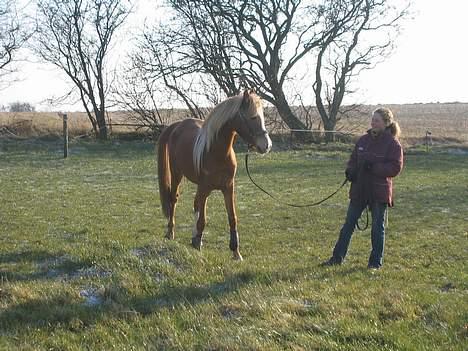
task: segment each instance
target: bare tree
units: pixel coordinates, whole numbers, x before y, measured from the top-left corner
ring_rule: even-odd
[[[392,30],[396,29],[406,10],[395,10],[383,0],[326,0],[316,1],[308,0],[167,0],[167,4],[174,12],[172,18],[156,28],[145,30],[135,55],[134,64],[178,94],[194,116],[202,116],[194,98],[196,82],[211,79],[225,95],[229,96],[237,93],[242,86],[254,87],[264,99],[274,105],[283,121],[292,129],[306,129],[311,127],[310,113],[306,113],[306,122],[291,105],[284,88],[292,84],[298,72],[304,71],[304,67],[298,67],[303,63],[310,62],[312,57],[316,57],[314,90],[317,108],[326,130],[334,129],[338,120],[348,113],[340,108],[345,94],[350,92],[349,81],[364,68],[371,68],[380,57],[384,57],[393,42]],[[376,42],[371,33],[383,33],[388,42]]]
[[[162,31],[170,41],[176,39],[175,43],[181,58],[189,65],[195,67],[198,72],[211,76],[226,96],[232,96],[238,94],[241,88],[239,65],[239,52],[236,48],[236,38],[232,30],[231,25],[227,18],[220,16],[219,10],[214,1],[194,0],[169,0],[168,2],[177,14],[177,20],[169,24],[172,29]]]
[[[194,66],[186,65],[181,64],[182,60],[177,51],[172,49],[168,42],[159,40],[163,35],[161,32],[158,37],[153,41],[148,41],[141,47],[142,53],[147,55],[146,60],[143,55],[137,54],[134,57],[134,67],[146,72],[151,79],[156,82],[161,82],[183,102],[190,112],[191,116],[195,118],[204,119],[205,115],[203,110],[196,98],[198,94],[196,81],[199,76]]]
[[[363,69],[370,69],[385,58],[392,50],[395,37],[401,25],[401,21],[408,13],[408,5],[399,8],[385,0],[355,0],[343,1],[335,0],[331,2],[327,19],[330,23],[329,27],[335,28],[325,40],[320,43],[315,70],[315,82],[313,86],[316,105],[326,131],[331,131],[335,130],[337,122],[357,106],[342,107],[343,98],[347,94],[351,94],[350,83]],[[341,18],[348,18],[339,26],[333,25]],[[326,133],[327,140],[334,140],[334,133]]]
[[[155,86],[156,82],[140,71],[129,69],[122,77],[113,90],[112,99],[115,105],[123,109],[127,115],[127,119],[131,122],[138,124],[142,127],[150,127],[155,135],[159,135],[164,126],[168,124],[167,114],[161,114],[159,106],[161,101],[158,98],[158,88]]]
[[[231,96],[237,94],[240,90],[240,83],[233,53],[231,49],[234,38],[231,30],[228,31],[228,22],[217,15],[212,2],[208,1],[185,1],[167,0],[167,4],[177,13],[155,27],[146,27],[141,35],[137,48],[132,56],[132,65],[135,71],[143,72],[151,79],[158,82],[176,94],[178,98],[186,105],[193,117],[204,118],[205,110],[199,106],[201,99],[213,105],[220,101],[224,96]]]
[[[167,76],[171,74],[174,81],[196,74],[210,75],[227,96],[236,94],[242,86],[254,87],[262,97],[276,107],[283,121],[292,129],[307,129],[306,125],[290,106],[284,89],[286,83],[294,78],[294,73],[300,62],[305,62],[304,58],[320,48],[325,41],[332,41],[347,31],[355,15],[356,6],[340,7],[335,3],[352,3],[358,0],[339,1],[271,0],[168,0],[167,2],[175,12],[171,22],[162,26],[151,35],[146,35],[142,52],[150,53],[148,57],[156,58],[158,64],[148,71],[159,72],[169,87],[184,93],[184,89],[168,85]],[[342,11],[336,12],[337,6]]]
[[[325,24],[322,9],[306,1],[296,0],[260,1],[182,0],[167,0],[168,5],[176,12],[172,20],[151,33],[146,32],[140,52],[150,53],[140,63],[144,62],[149,71],[158,72],[164,79],[170,74],[175,80],[199,74],[203,77],[210,76],[226,96],[237,94],[242,86],[254,87],[261,96],[277,108],[281,117],[289,127],[302,129],[306,126],[293,112],[290,108],[283,89],[284,84],[291,76],[291,71],[303,57],[319,44],[325,34],[319,24]],[[152,58],[158,64],[148,65]],[[179,86],[180,96],[185,92]],[[176,89],[170,81],[170,89]]]
[[[285,82],[291,78],[293,70],[304,57],[319,45],[323,37],[327,35],[328,30],[325,26],[323,6],[310,1],[292,0],[279,0],[271,1],[265,0],[251,1],[247,0],[233,1],[215,0],[215,5],[221,16],[229,21],[236,39],[236,50],[240,52],[240,65],[241,75],[246,84],[255,88],[262,97],[276,107],[280,116],[291,129],[305,129],[306,125],[295,115],[288,102],[284,89]]]
[[[30,32],[26,27],[26,25],[18,16],[13,0],[0,0],[0,79],[13,71],[10,68],[14,60],[14,55],[23,45],[30,36]]]
[[[108,135],[106,119],[106,99],[108,94],[107,77],[107,58],[114,36],[127,17],[130,11],[130,6],[127,0],[38,0],[38,11],[37,22],[38,34],[34,48],[37,54],[45,61],[55,65],[65,72],[75,86],[96,134],[100,139],[106,139]]]

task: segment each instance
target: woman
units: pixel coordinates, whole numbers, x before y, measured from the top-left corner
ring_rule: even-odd
[[[400,127],[394,119],[392,112],[387,108],[379,108],[373,112],[370,130],[358,140],[352,153],[345,172],[346,178],[351,182],[350,201],[345,222],[341,230],[331,258],[322,264],[327,266],[340,265],[346,256],[351,237],[362,212],[366,207],[370,208],[372,216],[372,224],[371,235],[372,249],[368,263],[368,269],[378,269],[382,266],[385,234],[384,221],[387,206],[393,207],[392,188],[392,178],[399,174],[403,165],[403,154],[401,145],[398,140],[400,133]]]

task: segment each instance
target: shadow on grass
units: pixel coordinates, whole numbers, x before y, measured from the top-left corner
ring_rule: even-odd
[[[27,251],[0,254],[0,264],[7,268],[0,268],[0,276],[3,281],[11,282],[41,280],[54,279],[65,276],[69,273],[77,271],[79,269],[84,269],[92,267],[92,262],[84,260],[79,260],[73,257],[59,253],[55,254],[41,250],[29,250]],[[25,272],[23,273],[18,270],[18,264]]]
[[[27,261],[30,262],[37,262],[57,257],[57,255],[54,255],[47,251],[41,250],[26,250],[28,251],[14,252],[4,253],[0,254],[0,264],[11,263],[15,263]]]
[[[0,329],[4,331],[11,331],[20,330],[24,328],[43,328],[47,329],[61,326],[71,330],[91,325],[101,318],[105,308],[89,307],[83,304],[73,301],[71,296],[64,295],[45,299],[34,299],[24,302],[3,310],[0,316]]]
[[[70,142],[69,147],[69,159],[71,163],[74,158],[83,158],[91,160],[96,159],[123,160],[132,160],[151,157],[155,155],[155,147],[154,143],[141,141],[82,141]],[[26,139],[21,141],[0,139],[0,150],[4,155],[2,162],[7,165],[16,165],[19,160],[27,162],[34,161],[27,164],[30,167],[40,168],[49,167],[49,162],[60,161],[63,159],[63,144],[61,140],[52,140]]]
[[[204,285],[194,286],[173,286],[169,283],[162,287],[161,292],[153,296],[131,296],[125,288],[118,286],[107,289],[102,297],[103,304],[89,306],[85,302],[76,301],[76,296],[65,292],[61,295],[30,300],[4,309],[0,316],[0,329],[6,331],[13,331],[25,328],[37,328],[52,329],[58,327],[74,330],[84,328],[94,324],[100,320],[111,318],[125,319],[137,315],[148,315],[168,308],[172,310],[178,307],[190,305],[194,306],[209,300],[215,300],[226,295],[237,291],[243,286],[258,280],[253,271],[231,275],[224,280]]]
[[[251,284],[255,282],[259,282],[259,277],[253,272],[241,272],[227,277],[222,281],[202,285],[188,286],[172,286],[168,283],[163,287],[161,292],[155,296],[138,297],[129,300],[129,305],[133,307],[136,311],[144,315],[153,313],[162,308],[176,308],[181,305],[196,305],[204,302],[208,300],[216,300],[221,297],[235,292],[244,286]]]

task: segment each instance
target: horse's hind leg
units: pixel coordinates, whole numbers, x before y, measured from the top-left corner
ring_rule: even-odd
[[[176,206],[179,195],[179,187],[182,177],[182,176],[174,172],[172,174],[171,183],[170,204],[170,208],[168,224],[166,238],[173,240],[175,237],[174,231],[175,223],[175,214]]]
[[[200,251],[202,245],[202,241],[203,231],[205,227],[206,223],[206,206],[207,198],[211,192],[209,190],[205,190],[198,187],[194,202],[194,206],[195,222],[194,227],[192,231],[192,246]]]

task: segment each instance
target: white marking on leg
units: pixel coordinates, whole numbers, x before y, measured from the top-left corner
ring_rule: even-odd
[[[199,217],[199,211],[197,211],[194,213],[195,221],[194,226],[192,230],[192,237],[193,237],[197,236],[198,232],[197,231],[197,224]]]

